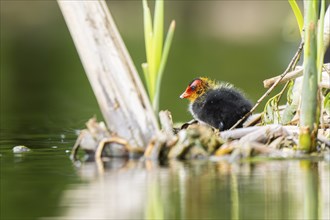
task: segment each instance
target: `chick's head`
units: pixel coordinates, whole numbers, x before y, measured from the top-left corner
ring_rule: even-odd
[[[181,100],[185,98],[192,102],[196,100],[199,97],[203,95],[206,91],[212,87],[214,83],[212,81],[205,77],[198,77],[200,78],[195,78],[188,86],[184,92],[180,96]]]

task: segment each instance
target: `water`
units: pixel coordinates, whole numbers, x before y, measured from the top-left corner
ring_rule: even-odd
[[[94,174],[95,170],[91,164],[83,166],[81,174],[91,181],[87,184],[73,185],[69,190],[64,193],[63,205],[67,205],[67,209],[62,216],[77,219],[91,218],[104,219],[319,219],[329,219],[329,177],[325,175],[328,171],[330,165],[322,163],[312,163],[304,161],[274,162],[255,164],[238,164],[216,163],[204,161],[194,161],[186,163],[174,161],[163,167],[147,162],[143,165],[135,162],[112,161],[114,168],[107,170],[104,175],[96,178]]]
[[[91,162],[73,165],[69,159],[68,150],[66,146],[70,141],[59,142],[53,146],[54,142],[42,140],[48,147],[38,148],[29,153],[13,155],[10,148],[2,145],[1,156],[1,219],[156,219],[330,219],[330,214],[330,176],[330,164],[326,162],[310,161],[274,161],[254,163],[239,163],[213,162],[202,160],[185,162],[173,161],[161,165],[156,162],[119,159],[112,159],[104,164],[105,171],[101,174],[96,164]],[[33,138],[35,144],[44,137]]]

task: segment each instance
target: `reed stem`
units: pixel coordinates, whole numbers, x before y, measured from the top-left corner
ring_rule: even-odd
[[[310,152],[316,150],[316,140],[318,128],[319,120],[318,114],[319,110],[318,85],[317,57],[317,24],[318,2],[317,0],[305,0],[304,2],[305,16],[304,21],[305,27],[304,40],[305,38],[304,57],[304,70],[301,101],[300,122],[299,149]]]

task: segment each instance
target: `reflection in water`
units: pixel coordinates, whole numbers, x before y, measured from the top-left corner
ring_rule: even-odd
[[[329,219],[329,182],[329,163],[319,162],[293,161],[279,161],[249,164],[251,163],[231,164],[223,162],[215,163],[207,161],[197,161],[185,162],[171,161],[167,166],[161,166],[151,161],[141,162],[129,160],[125,161],[116,159],[106,163],[106,168],[103,175],[98,175],[96,166],[92,163],[85,163],[79,169],[82,177],[86,180],[85,184],[73,185],[70,190],[66,191],[62,200],[63,212],[62,219],[204,219],[208,218],[215,219]]]
[[[238,187],[237,178],[236,174],[232,173],[231,176],[231,185],[230,183],[231,189],[231,219],[236,220],[234,219],[239,219],[239,198]]]
[[[318,165],[317,163],[313,163],[309,161],[303,161],[302,160],[301,165],[303,172],[303,180],[302,184],[304,184],[304,191],[306,196],[302,199],[304,199],[304,219],[318,219],[318,210],[319,202],[318,204],[319,190],[319,180]],[[323,215],[320,212],[321,216]]]
[[[160,186],[159,182],[156,180],[152,180],[152,181],[150,184],[148,191],[146,208],[145,217],[147,219],[157,219],[161,220],[165,218],[163,202],[161,193]]]

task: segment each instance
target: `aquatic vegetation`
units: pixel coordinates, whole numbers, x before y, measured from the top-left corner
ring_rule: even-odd
[[[299,30],[302,36],[303,32],[303,26],[304,22],[302,14],[300,9],[296,1],[294,0],[288,0],[289,3],[293,12],[294,12],[295,17],[298,24]]]
[[[325,15],[325,1],[321,1],[320,16],[318,20],[319,7],[318,7],[319,1],[304,1],[304,21],[301,12],[297,4],[294,0],[288,0],[296,18],[302,39],[304,58],[303,67],[296,67],[299,58],[295,60],[293,65],[290,68],[290,72],[295,74],[285,85],[280,93],[269,99],[265,106],[263,114],[263,124],[270,124],[274,123],[279,124],[295,124],[300,126],[300,137],[299,145],[301,150],[314,151],[316,146],[316,139],[319,125],[319,121],[326,113],[324,108],[321,109],[322,102],[330,91],[319,86],[320,83],[325,82],[327,88],[329,80],[327,76],[328,67],[323,64],[324,53],[328,45],[324,40],[329,34],[324,27]],[[280,110],[279,103],[285,90],[287,90],[287,104]],[[297,76],[303,73],[302,77]]]
[[[165,41],[163,46],[163,34],[164,12],[164,0],[156,0],[155,3],[154,19],[152,23],[150,10],[147,3],[147,0],[143,0],[144,27],[145,42],[145,46],[147,62],[142,64],[143,71],[150,100],[151,100],[155,112],[158,112],[159,106],[159,101],[161,82],[168,56],[174,33],[175,29],[175,21],[173,20],[170,25]]]
[[[318,1],[304,1],[305,10],[305,14],[304,25],[305,29],[304,36],[305,43],[304,52],[304,71],[302,87],[301,103],[300,126],[299,145],[300,149],[310,151],[314,151],[316,147],[316,136],[318,131],[320,108],[318,88],[317,55],[318,57],[317,46],[317,25]]]

